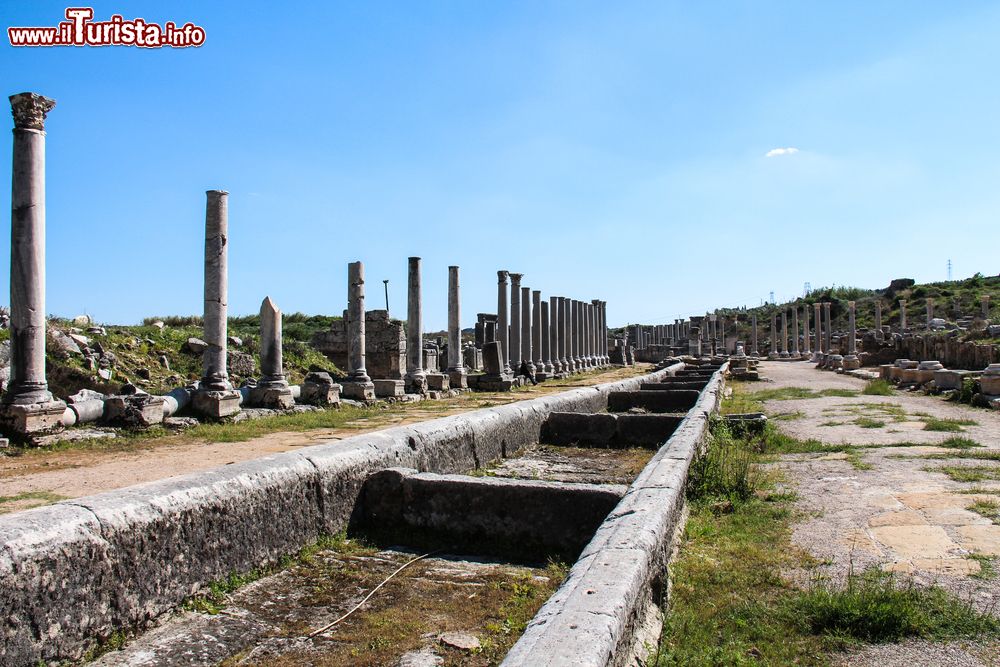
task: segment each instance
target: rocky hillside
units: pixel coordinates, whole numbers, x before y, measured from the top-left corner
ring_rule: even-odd
[[[199,378],[201,373],[202,330],[200,318],[192,317],[147,318],[140,326],[95,325],[82,316],[73,320],[53,319],[49,321],[47,348],[47,375],[51,391],[63,398],[84,388],[106,393],[116,393],[123,383],[130,382],[153,394],[163,393]],[[284,317],[283,348],[285,368],[291,383],[299,382],[309,370],[326,370],[336,377],[342,373],[326,358],[307,343],[314,332],[329,327],[333,317],[292,314]],[[259,374],[259,316],[229,319],[229,371],[235,386]],[[3,327],[0,331],[0,381],[5,386],[9,376],[9,329]]]

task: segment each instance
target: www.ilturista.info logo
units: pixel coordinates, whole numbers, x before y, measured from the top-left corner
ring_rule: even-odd
[[[162,26],[139,18],[128,20],[117,14],[111,16],[108,21],[93,21],[94,11],[89,7],[72,7],[65,10],[66,21],[61,21],[56,27],[11,27],[7,29],[10,44],[15,47],[88,46],[134,46],[146,48],[172,47],[177,48],[201,46],[206,41],[205,29],[189,22],[179,27],[170,20]]]

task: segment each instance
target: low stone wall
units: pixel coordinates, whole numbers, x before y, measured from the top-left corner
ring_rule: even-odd
[[[418,473],[414,470],[393,468],[369,476],[364,488],[364,533],[383,543],[431,549],[443,548],[460,552],[536,562],[554,558],[569,562],[575,561],[600,524],[622,498],[627,487],[619,485],[576,484],[545,481]]]
[[[608,413],[588,414],[555,412],[549,415],[542,428],[541,439],[546,444],[618,448],[639,447],[652,447],[658,449],[674,432],[683,419],[683,415],[663,414],[620,414]]]
[[[609,394],[608,410],[615,412],[625,412],[634,408],[639,408],[653,413],[684,412],[696,404],[700,394],[700,390],[694,389],[676,389],[672,391],[631,391],[613,392]]]
[[[653,381],[678,370],[680,364],[650,375],[357,436],[327,444],[34,509],[0,517],[0,665],[35,665],[40,661],[78,658],[95,638],[108,637],[115,629],[141,627],[212,582],[234,571],[246,571],[295,552],[318,538],[344,529],[360,511],[358,500],[366,477],[377,471],[396,466],[443,473],[464,472],[537,441],[543,421],[552,412],[594,412],[604,410],[610,391],[635,391],[643,381]]]
[[[895,357],[921,361],[935,360],[941,362],[947,369],[982,370],[992,363],[1000,363],[1000,345],[970,341],[964,342],[945,333],[929,334],[921,334],[907,335],[894,339]],[[882,361],[884,363],[890,363],[894,360]]]
[[[632,484],[623,499],[602,524],[571,570],[565,582],[543,606],[502,663],[503,667],[593,667],[620,666],[633,662],[640,627],[652,627],[655,631],[661,624],[649,622],[659,613],[658,604],[666,587],[666,569],[683,514],[685,486],[690,463],[703,444],[708,431],[709,419],[717,408],[722,388],[722,371],[711,380],[685,420]]]

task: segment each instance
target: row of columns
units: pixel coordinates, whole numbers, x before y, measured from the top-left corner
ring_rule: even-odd
[[[604,366],[609,363],[607,341],[606,302],[596,299],[588,302],[557,296],[542,299],[542,291],[521,285],[523,274],[498,270],[497,335],[502,356],[501,365],[504,375],[516,374],[523,366],[538,379]]]

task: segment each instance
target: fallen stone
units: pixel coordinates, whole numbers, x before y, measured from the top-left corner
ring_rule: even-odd
[[[82,327],[88,327],[92,325],[92,318],[88,315],[79,315],[74,317],[72,321],[75,326]]]
[[[163,330],[165,326],[165,323],[161,321],[158,320],[153,322],[150,325],[158,329]]]
[[[102,379],[108,381],[112,379],[113,375],[113,371],[109,368],[100,368],[97,372],[98,376]]]
[[[86,346],[90,344],[90,339],[87,337],[80,334],[70,333],[68,338],[70,338],[79,345]]]
[[[243,345],[243,341],[240,337],[234,336],[228,336],[227,340],[229,344],[234,346],[239,347]]]
[[[81,354],[81,349],[71,337],[57,330],[53,329],[50,334],[52,340],[60,351],[67,354]]]
[[[104,327],[97,326],[93,326],[86,329],[87,333],[98,335],[106,335],[106,331]]]
[[[192,353],[199,354],[203,352],[208,348],[208,344],[204,341],[195,337],[189,337],[184,345],[187,350]]]
[[[164,419],[162,423],[164,427],[173,430],[184,430],[196,426],[200,423],[196,418],[190,417],[170,417]]]
[[[473,651],[480,648],[481,644],[477,638],[471,634],[460,632],[448,632],[440,635],[438,638],[441,643],[447,646],[467,651]]]

